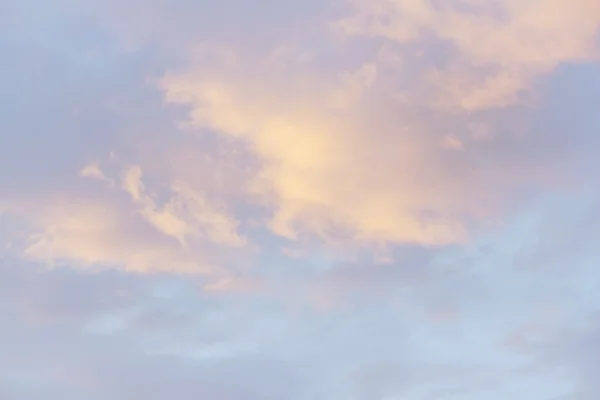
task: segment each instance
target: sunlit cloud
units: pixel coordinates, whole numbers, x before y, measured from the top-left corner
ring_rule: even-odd
[[[337,22],[337,27],[349,35],[381,38],[404,45],[415,42],[430,44],[437,42],[449,52],[449,56],[427,65],[422,75],[436,90],[433,100],[438,106],[472,110],[509,106],[524,99],[523,95],[530,89],[535,80],[548,74],[563,63],[598,60],[598,33],[600,26],[600,6],[593,0],[561,1],[531,1],[503,0],[494,2],[470,1],[450,1],[442,3],[427,1],[373,1],[351,0],[351,13]]]
[[[198,399],[469,400],[590,400],[598,398],[598,283],[598,173],[600,77],[598,66],[600,6],[593,0],[448,0],[240,1],[141,0],[115,1],[9,1],[0,5],[0,52],[6,61],[0,79],[0,332],[0,398],[10,400]]]
[[[86,268],[113,268],[142,273],[169,272],[213,276],[221,280],[227,277],[227,271],[210,259],[219,255],[209,246],[245,248],[246,240],[239,235],[237,222],[223,210],[216,209],[202,194],[182,184],[170,188],[172,196],[160,205],[147,193],[147,189],[142,180],[142,170],[138,167],[129,167],[122,175],[122,190],[112,185],[87,193],[73,193],[53,194],[42,202],[29,199],[18,204],[7,204],[7,211],[20,220],[29,233],[20,242],[24,258],[54,266],[66,266]],[[108,178],[98,165],[82,169],[81,178],[92,178],[107,182],[114,182],[114,178]]]
[[[546,171],[528,165],[527,154],[514,159],[509,170],[500,161],[508,150],[490,148],[491,153],[482,160],[478,155],[484,148],[500,144],[522,149],[524,141],[519,136],[503,136],[486,145],[485,134],[468,120],[396,99],[378,79],[389,79],[391,72],[381,75],[377,64],[366,64],[353,71],[348,71],[329,77],[298,73],[289,68],[289,76],[279,74],[251,58],[242,58],[236,65],[222,64],[219,57],[208,57],[180,72],[171,72],[160,82],[168,102],[190,106],[188,125],[201,129],[209,129],[246,145],[262,161],[262,170],[250,181],[249,190],[274,208],[270,226],[272,232],[290,239],[297,239],[299,234],[315,234],[321,238],[338,240],[343,237],[360,242],[415,243],[437,245],[464,242],[469,236],[467,220],[484,225],[500,217],[503,200],[509,199],[521,184],[545,185],[561,178],[552,174],[551,159],[538,161],[549,165]],[[479,118],[497,134],[506,128],[506,123],[493,115]],[[245,66],[253,63],[256,70],[250,76]]]

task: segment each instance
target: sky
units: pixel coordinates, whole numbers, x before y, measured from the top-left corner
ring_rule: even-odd
[[[600,3],[596,0],[221,0],[0,0],[0,372],[0,399],[7,400],[594,400],[600,398],[600,252],[595,244],[600,232]]]

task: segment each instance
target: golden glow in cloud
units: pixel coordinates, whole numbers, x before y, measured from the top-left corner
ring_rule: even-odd
[[[458,215],[477,209],[470,201],[461,177],[441,162],[445,151],[441,136],[431,132],[423,132],[419,123],[399,114],[399,110],[389,109],[388,98],[374,100],[369,92],[377,77],[375,66],[366,66],[353,73],[342,74],[333,85],[289,76],[284,83],[268,78],[268,71],[250,80],[230,69],[216,73],[199,69],[187,74],[167,76],[162,83],[168,101],[192,104],[190,116],[192,124],[214,130],[245,142],[262,161],[263,169],[250,184],[253,194],[258,194],[275,208],[270,227],[275,233],[293,239],[300,233],[312,233],[328,239],[345,237],[365,242],[412,242],[424,244],[446,244],[464,240],[467,232]]]

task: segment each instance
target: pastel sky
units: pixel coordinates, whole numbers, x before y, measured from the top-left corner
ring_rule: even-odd
[[[600,4],[599,0],[0,0],[0,400],[600,400]]]

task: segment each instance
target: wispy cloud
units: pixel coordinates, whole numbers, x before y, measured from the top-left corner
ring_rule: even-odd
[[[442,4],[429,1],[351,1],[350,15],[337,21],[337,26],[349,35],[378,37],[401,44],[418,43],[439,43],[450,55],[426,65],[423,76],[436,90],[434,101],[440,106],[473,110],[508,106],[523,99],[523,94],[530,89],[535,80],[548,74],[563,63],[598,60],[597,34],[600,27],[600,8],[596,2],[589,0],[579,0],[574,2],[556,1],[529,1],[503,0],[494,2],[468,1],[450,1]]]

